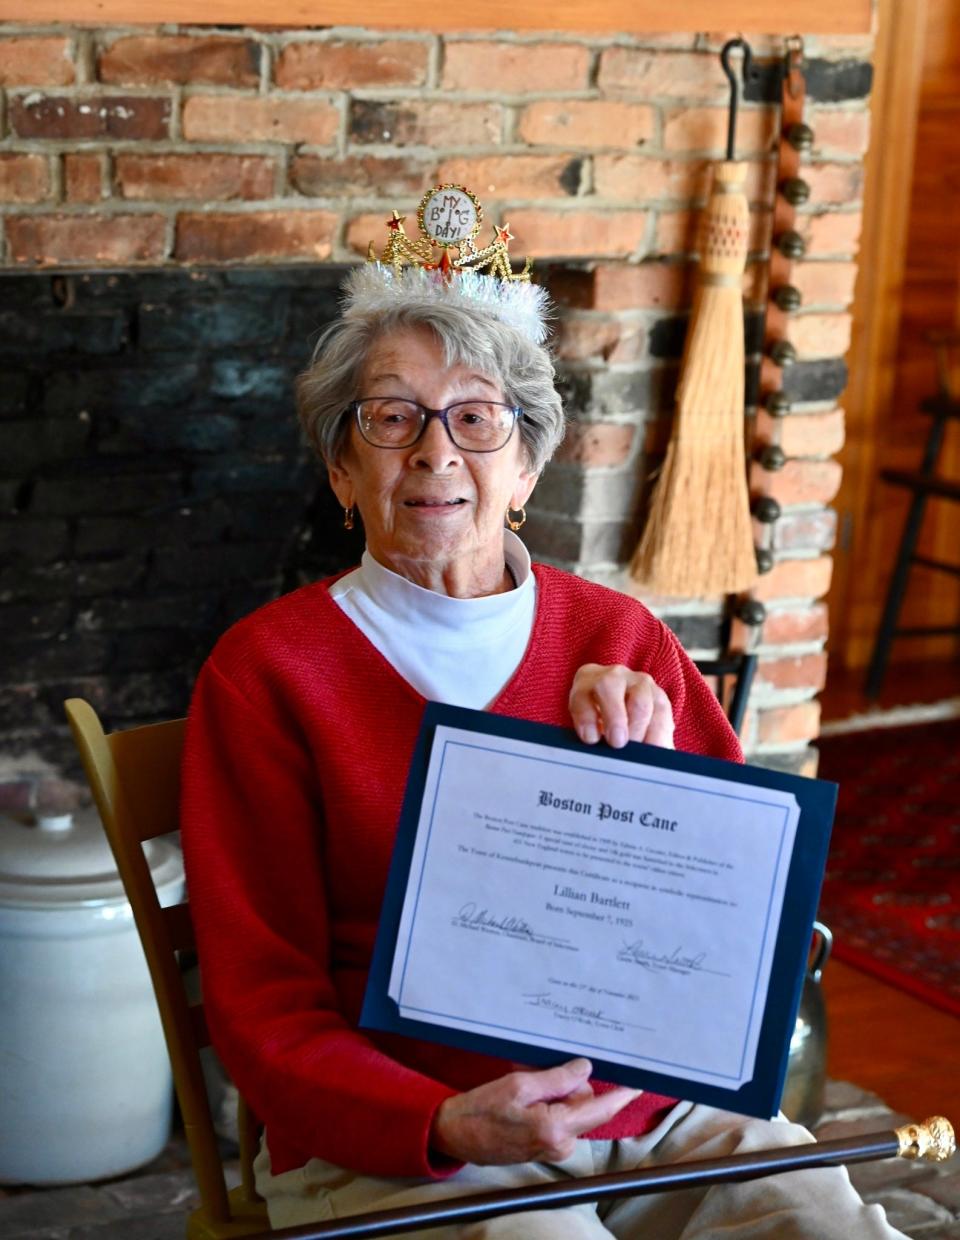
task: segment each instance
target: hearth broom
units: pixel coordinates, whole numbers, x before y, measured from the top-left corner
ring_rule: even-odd
[[[443,1225],[472,1223],[501,1214],[562,1207],[618,1198],[760,1178],[778,1173],[897,1157],[943,1161],[952,1156],[956,1147],[952,1125],[940,1116],[890,1131],[688,1162],[504,1190],[410,1206],[266,1233],[248,1240],[365,1240]]]
[[[657,594],[694,597],[742,591],[754,582],[757,572],[746,473],[744,434],[744,329],[742,282],[748,244],[749,214],[744,189],[746,165],[734,160],[738,88],[729,59],[735,47],[742,49],[744,81],[752,68],[749,44],[738,38],[726,43],[720,59],[731,88],[726,160],[714,168],[711,192],[699,231],[700,274],[684,349],[672,437],[657,482],[643,536],[629,569],[633,579]]]

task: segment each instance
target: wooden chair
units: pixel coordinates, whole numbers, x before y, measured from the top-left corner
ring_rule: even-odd
[[[187,1240],[227,1240],[232,1237],[261,1236],[270,1231],[265,1205],[254,1189],[252,1165],[258,1145],[258,1124],[240,1096],[238,1122],[242,1183],[228,1193],[201,1066],[200,1050],[210,1044],[202,1004],[189,1001],[176,953],[195,949],[193,929],[187,902],[161,909],[142,847],[143,842],[179,829],[180,764],[185,721],[181,719],[106,734],[93,708],[81,698],[65,701],[67,717],[135,918],[155,990],[201,1204],[187,1219]],[[725,707],[735,729],[739,728],[756,663],[756,655],[740,655],[698,666],[705,674],[717,677],[717,692],[724,701],[723,677],[732,677],[734,688]],[[495,1194],[460,1198],[423,1208],[425,1225],[459,1222],[488,1215]],[[380,1215],[357,1215],[337,1224],[337,1236],[385,1234]],[[656,1171],[664,1189],[684,1186],[683,1171],[673,1184],[667,1168]],[[574,1201],[578,1190],[574,1184],[563,1191]]]
[[[143,842],[179,829],[180,762],[185,720],[177,720],[106,734],[92,706],[78,698],[65,702],[66,714],[137,925],[157,999],[201,1205],[187,1220],[187,1240],[220,1240],[264,1233],[269,1227],[266,1208],[253,1187],[252,1163],[257,1147],[257,1123],[240,1098],[238,1121],[242,1183],[228,1193],[201,1068],[200,1049],[210,1044],[202,1004],[189,1002],[176,954],[194,948],[193,927],[186,902],[161,909],[142,847]]]
[[[947,478],[936,471],[949,422],[960,422],[960,397],[952,381],[950,356],[960,354],[960,334],[953,332],[931,332],[927,338],[935,349],[938,381],[938,394],[921,400],[919,410],[932,418],[920,467],[916,472],[884,468],[879,475],[884,482],[909,491],[912,496],[874,645],[865,685],[866,696],[872,700],[880,695],[893,640],[901,638],[960,634],[960,625],[925,625],[909,627],[898,627],[898,619],[905,597],[912,567],[917,566],[954,577],[960,577],[960,562],[945,562],[916,552],[929,498],[960,504],[960,479]]]
[[[701,675],[714,681],[716,694],[735,733],[739,738],[758,659],[756,654],[731,653],[714,660],[697,660],[696,665]]]

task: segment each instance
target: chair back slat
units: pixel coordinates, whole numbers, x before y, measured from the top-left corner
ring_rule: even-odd
[[[129,837],[144,841],[175,831],[179,827],[180,762],[183,744],[184,720],[175,720],[113,733],[106,738],[123,788],[125,805],[119,808],[130,813],[132,820],[122,822],[122,828]]]
[[[718,698],[734,731],[739,737],[753,680],[756,672],[758,658],[756,654],[736,653],[711,660],[696,660],[696,666]],[[728,678],[732,678],[732,686],[727,683]]]
[[[64,703],[68,720],[134,916],[155,991],[204,1216],[213,1224],[230,1224],[232,1216],[200,1062],[197,1034],[198,1026],[188,1002],[176,956],[177,944],[183,937],[183,914],[165,914],[160,906],[141,842],[178,830],[179,764],[185,722],[178,720],[106,735],[92,706],[78,698]]]

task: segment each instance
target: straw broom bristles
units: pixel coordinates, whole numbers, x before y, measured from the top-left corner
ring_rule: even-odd
[[[700,243],[701,269],[682,361],[673,434],[660,473],[642,540],[629,569],[634,579],[658,594],[692,597],[739,591],[752,585],[757,573],[746,473],[744,434],[744,327],[741,282],[746,259],[749,215],[743,191],[745,165],[728,161],[715,167],[710,200],[701,221]]]

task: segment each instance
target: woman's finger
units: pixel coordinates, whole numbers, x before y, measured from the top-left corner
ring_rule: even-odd
[[[632,680],[627,689],[626,705],[629,723],[629,739],[633,741],[644,741],[649,739],[648,730],[655,711],[655,701],[658,690],[655,684],[649,677],[645,676]]]
[[[548,1069],[524,1071],[512,1074],[512,1079],[516,1089],[516,1098],[519,1105],[530,1106],[539,1103],[550,1103],[566,1099],[588,1081],[592,1070],[592,1063],[587,1058],[577,1058]]]
[[[599,740],[601,734],[596,704],[592,695],[592,687],[596,678],[604,669],[598,665],[588,664],[582,666],[575,675],[568,702],[572,723],[581,741],[588,744],[594,744]]]
[[[647,730],[646,741],[650,744],[668,748],[674,748],[674,723],[671,702],[665,693],[658,688],[653,700],[653,708],[651,718]]]
[[[592,693],[600,719],[603,732],[608,744],[614,748],[622,748],[630,738],[629,729],[629,721],[626,701],[628,680],[631,674],[628,669],[618,666],[612,666],[605,669],[603,674],[595,680]]]
[[[557,1108],[562,1108],[562,1122],[570,1135],[578,1136],[612,1120],[623,1108],[639,1096],[642,1091],[621,1086],[598,1094],[591,1094],[591,1097],[555,1103],[550,1110],[557,1112]]]

